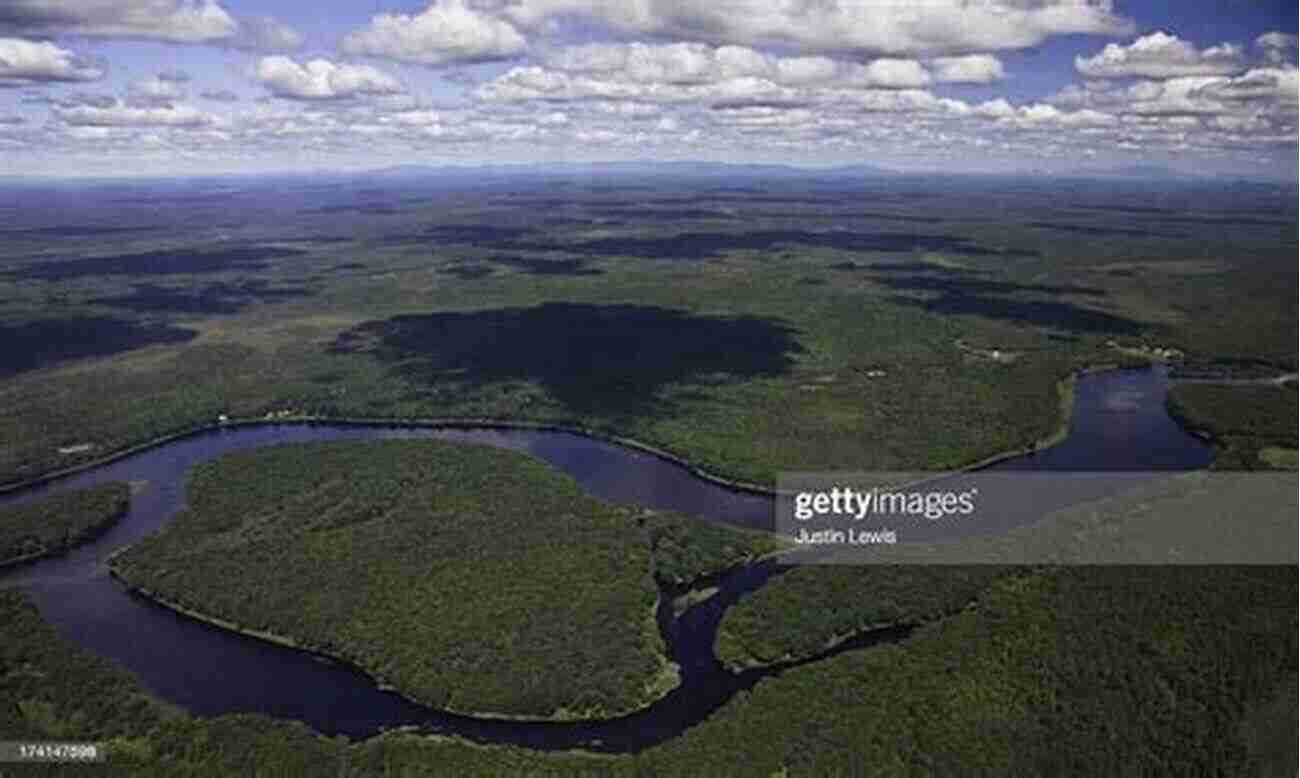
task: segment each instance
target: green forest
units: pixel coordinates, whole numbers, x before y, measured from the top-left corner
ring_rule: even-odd
[[[652,568],[676,584],[743,561],[774,548],[770,538],[612,505],[585,494],[575,482],[532,457],[482,446],[436,442],[388,441],[274,447],[201,465],[189,475],[187,508],[160,532],[113,558],[113,572],[134,587],[183,610],[349,661],[411,698],[440,709],[510,717],[583,718],[610,716],[644,706],[677,684],[653,617],[659,594]]]
[[[1188,428],[1209,434],[1217,445],[1215,468],[1229,470],[1296,469],[1297,421],[1300,411],[1295,382],[1282,385],[1237,385],[1189,383],[1174,386],[1169,392],[1167,406],[1171,414]]]
[[[130,487],[127,483],[116,482],[65,492],[34,502],[21,505],[0,507],[0,566],[59,553],[96,537],[124,515],[130,505]]]
[[[300,724],[251,716],[191,717],[151,701],[122,670],[60,641],[19,594],[0,591],[0,695],[15,704],[0,707],[0,729],[17,737],[90,739],[110,743],[108,763],[74,768],[0,767],[0,776],[344,776],[646,776],[855,775],[870,764],[878,775],[1283,775],[1296,764],[1296,583],[1294,567],[1037,568],[997,577],[966,607],[917,629],[906,643],[853,651],[765,680],[680,737],[633,755],[546,754],[397,732],[360,741],[316,736]]]

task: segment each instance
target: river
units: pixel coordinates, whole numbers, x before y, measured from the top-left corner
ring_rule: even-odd
[[[231,452],[285,443],[392,438],[449,440],[485,444],[529,453],[568,473],[592,494],[616,502],[678,511],[707,520],[770,529],[775,506],[769,496],[727,488],[653,454],[566,432],[502,428],[446,428],[272,423],[217,429],[180,439],[92,469],[0,498],[0,504],[37,499],[59,491],[116,480],[148,482],[133,498],[128,515],[101,537],[66,554],[0,573],[0,587],[22,587],[62,637],[130,669],[149,692],[200,716],[247,711],[303,721],[323,734],[365,737],[401,725],[485,742],[508,743],[546,750],[577,748],[616,752],[636,751],[675,736],[708,716],[738,692],[789,667],[730,673],[717,662],[712,649],[719,622],[730,606],[788,568],[771,561],[728,571],[717,578],[718,594],[674,618],[666,595],[657,615],[673,661],[681,665],[681,686],[645,710],[622,718],[591,722],[519,722],[459,716],[432,710],[380,689],[361,672],[327,659],[215,628],[175,613],[133,593],[109,575],[106,560],[112,551],[158,530],[184,507],[184,476],[192,466]],[[1167,374],[1155,368],[1086,374],[1077,381],[1070,432],[1060,443],[1041,452],[999,461],[989,469],[1004,471],[1162,471],[1199,469],[1211,462],[1211,446],[1181,429],[1164,410]],[[907,636],[905,627],[861,635],[827,653],[837,653]]]

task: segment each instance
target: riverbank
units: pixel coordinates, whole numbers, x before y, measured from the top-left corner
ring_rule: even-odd
[[[63,468],[20,481],[0,484],[0,495],[27,490],[98,468],[179,441],[230,428],[290,425],[322,425],[424,429],[494,429],[555,432],[576,435],[638,451],[682,468],[696,477],[736,492],[765,496],[776,496],[781,493],[773,487],[708,471],[687,458],[657,446],[629,437],[611,434],[594,428],[558,423],[487,417],[433,417],[417,419],[398,419],[386,417],[337,417],[303,414],[266,417],[235,417],[161,436],[74,466]],[[1144,368],[1112,363],[1075,369],[1056,383],[1061,413],[1056,428],[1029,446],[1001,451],[952,470],[958,472],[978,469],[1054,445],[1068,435],[1072,413],[1074,385],[1079,377],[1103,372]]]
[[[403,692],[390,681],[369,671],[351,660],[304,643],[292,637],[250,627],[187,607],[158,593],[132,583],[113,567],[110,559],[109,574],[132,595],[197,622],[232,633],[303,653],[340,666],[367,678],[378,690],[395,695],[415,705],[465,718],[489,721],[552,723],[593,722],[624,717],[648,709],[679,685],[680,678],[677,666],[665,657],[660,673],[647,684],[647,691],[658,695],[635,707],[616,711],[574,711],[561,708],[552,716],[534,716],[499,712],[461,709],[454,706],[437,706]],[[653,626],[660,605],[657,601],[649,619]]]
[[[655,617],[665,598],[651,570],[647,525],[666,541],[652,552],[674,560],[688,548],[692,555],[672,569],[709,571],[770,544],[758,538],[666,514],[645,516],[586,494],[578,483],[531,456],[498,448],[435,440],[349,440],[263,447],[210,460],[189,471],[183,498],[190,508],[172,522],[112,558],[114,576],[151,598],[166,599],[221,627],[291,647],[304,648],[361,667],[379,686],[401,688],[410,701],[459,715],[519,721],[582,721],[622,717],[643,710],[677,686],[677,675]],[[578,687],[566,681],[565,671],[585,679]]]
[[[35,503],[0,507],[0,570],[27,564],[41,559],[65,554],[73,549],[98,539],[126,515],[130,506],[131,487],[126,483],[114,482],[53,496]],[[27,552],[34,545],[40,547]]]

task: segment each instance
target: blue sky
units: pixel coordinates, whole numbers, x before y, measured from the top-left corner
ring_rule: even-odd
[[[1197,172],[1295,178],[1297,153],[1296,5],[1284,2],[1109,2],[1105,0],[605,0],[463,0],[251,3],[238,0],[0,0],[0,175],[194,174],[315,169],[357,169],[402,164],[662,159],[781,162],[800,165],[866,163],[906,170],[1053,172],[1148,163]]]

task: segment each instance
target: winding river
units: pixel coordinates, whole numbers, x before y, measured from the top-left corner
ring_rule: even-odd
[[[34,500],[59,491],[115,480],[148,482],[133,497],[129,514],[96,541],[61,555],[0,573],[0,587],[22,587],[62,636],[131,670],[151,693],[200,716],[249,711],[303,721],[324,734],[366,737],[386,728],[404,726],[486,742],[510,743],[545,750],[576,748],[616,752],[636,751],[671,738],[707,717],[738,692],[792,667],[879,642],[906,637],[906,627],[863,634],[821,655],[776,667],[731,674],[716,660],[712,648],[719,623],[728,607],[788,568],[770,561],[728,571],[717,577],[718,594],[674,618],[666,591],[657,616],[672,659],[681,666],[681,686],[645,710],[622,718],[592,722],[519,722],[458,716],[426,708],[380,689],[363,673],[328,659],[225,631],[174,613],[135,594],[109,575],[105,560],[113,550],[153,533],[184,507],[184,475],[191,466],[231,452],[285,443],[388,438],[438,439],[486,444],[529,453],[568,473],[591,494],[617,502],[675,510],[708,520],[770,529],[774,507],[769,496],[726,488],[652,454],[571,433],[509,428],[449,428],[272,423],[213,430],[183,438],[92,469],[5,496],[0,503]],[[996,470],[1190,470],[1207,466],[1212,456],[1209,444],[1183,431],[1164,411],[1167,376],[1160,368],[1089,374],[1077,380],[1070,432],[1061,443],[1038,453],[1006,459],[989,467]]]

